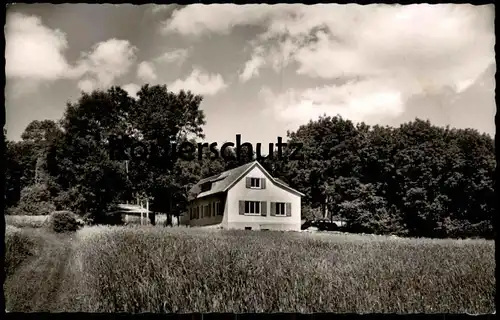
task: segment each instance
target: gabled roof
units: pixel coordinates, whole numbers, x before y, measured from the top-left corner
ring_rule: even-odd
[[[300,192],[293,189],[280,180],[272,177],[257,161],[254,161],[210,177],[202,179],[190,189],[189,193],[188,200],[192,200],[227,191],[240,180],[250,171],[257,165],[264,173],[268,179],[278,186],[288,191],[296,194],[300,196],[305,196]],[[201,186],[206,183],[211,183],[211,189],[207,191],[201,192]]]

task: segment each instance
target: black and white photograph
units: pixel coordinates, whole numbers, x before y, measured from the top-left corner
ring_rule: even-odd
[[[6,313],[92,313],[243,314],[247,313],[428,314],[496,315],[495,244],[495,115],[495,4],[242,4],[6,4],[5,41],[4,205],[5,232],[4,295]]]

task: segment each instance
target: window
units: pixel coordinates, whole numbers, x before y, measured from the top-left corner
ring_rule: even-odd
[[[223,215],[223,210],[220,202],[218,201],[215,203],[216,207],[216,214],[219,215]]]
[[[261,184],[260,183],[260,178],[251,178],[250,181],[250,187],[253,188],[260,188]]]
[[[204,218],[209,216],[209,210],[208,212],[209,208],[208,205],[204,205],[206,206],[203,206],[203,216]]]
[[[271,205],[271,215],[273,216],[286,217],[290,217],[292,213],[291,207],[291,203],[287,202],[272,202]]]
[[[278,216],[286,216],[286,204],[284,203],[275,203],[276,207],[275,215]]]
[[[200,186],[201,190],[201,192],[205,192],[211,190],[212,182],[209,182],[205,183]]]
[[[196,208],[196,219],[199,219],[200,217],[200,208],[198,205]]]
[[[246,188],[255,189],[266,189],[266,179],[264,178],[260,178],[246,177]]]
[[[208,206],[208,210],[207,214],[208,212],[207,216],[210,217],[211,217],[212,213],[212,203],[209,203]]]
[[[258,201],[245,201],[245,214],[251,214],[260,215],[261,211],[261,203]]]
[[[211,203],[212,208],[211,212],[211,216],[216,216],[216,203],[214,202]]]

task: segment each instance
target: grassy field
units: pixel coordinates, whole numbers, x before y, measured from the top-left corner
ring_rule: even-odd
[[[34,216],[22,215],[5,215],[6,223],[8,225],[9,225],[21,228],[28,227],[34,228],[38,228],[42,227],[49,218],[49,216],[47,215]]]
[[[242,231],[230,231],[144,227],[87,227],[72,236],[57,236],[43,229],[26,228],[22,229],[8,228],[6,240],[9,275],[4,286],[8,311],[154,312],[353,312],[358,313],[377,312],[418,313],[492,313],[495,309],[494,242],[478,240],[446,240],[404,239],[374,236]]]

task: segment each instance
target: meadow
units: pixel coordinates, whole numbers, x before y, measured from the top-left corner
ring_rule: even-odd
[[[24,227],[39,228],[43,226],[45,222],[49,219],[48,215],[33,216],[25,215],[5,215],[6,225],[10,225],[15,227],[24,228]]]
[[[495,275],[494,242],[483,240],[451,240],[405,239],[381,236],[310,233],[206,230],[190,228],[136,227],[86,227],[72,235],[56,235],[43,228],[16,228],[9,225],[6,236],[6,265],[8,276],[4,287],[8,311],[148,312],[315,312],[364,313],[372,312],[395,313],[492,313],[495,309]]]

